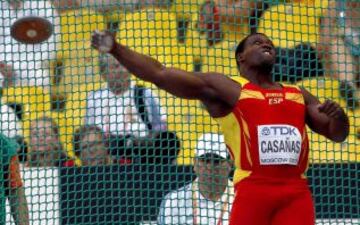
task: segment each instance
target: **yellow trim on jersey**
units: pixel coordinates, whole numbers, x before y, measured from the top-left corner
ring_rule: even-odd
[[[303,130],[302,138],[302,142],[304,142],[307,136],[307,131],[306,126]],[[307,164],[306,167],[305,172],[308,170],[310,164],[310,160],[307,160]],[[307,177],[305,173],[304,172],[302,175],[301,173],[301,178],[306,179],[307,179]],[[300,163],[303,159],[304,161],[305,154],[303,154],[301,161],[299,161]],[[308,141],[308,145],[310,144]],[[308,147],[309,149],[309,146]]]
[[[246,89],[242,89],[244,90],[241,90],[240,98],[239,98],[240,100],[247,99],[260,99],[264,100],[265,98],[263,94],[259,91],[250,90]]]
[[[304,104],[304,99],[302,94],[300,93],[286,93],[285,95],[285,99],[291,101],[295,102],[299,104]]]
[[[236,165],[240,165],[240,154],[239,150],[241,145],[241,129],[236,117],[233,113],[231,113],[227,115],[227,116],[219,118],[215,118],[216,120],[220,125],[225,138],[225,142],[230,148],[232,152],[235,161],[234,161]]]
[[[291,87],[296,89],[300,91],[301,91],[300,87],[297,85],[282,83],[280,84],[284,87]]]
[[[250,148],[250,134],[247,122],[242,118],[241,119],[243,131],[244,136],[245,134],[245,139],[244,141],[246,149],[246,155],[247,159],[252,167],[253,164],[251,159]]]
[[[225,138],[225,142],[230,149],[231,149],[233,157],[234,157],[234,161],[236,168],[233,179],[234,183],[235,184],[243,179],[247,177],[251,174],[251,171],[249,171],[241,170],[241,135],[241,128],[239,122],[236,117],[233,113],[231,113],[227,115],[227,116],[219,118],[215,118],[216,120],[220,125]]]
[[[230,77],[231,79],[240,84],[243,86],[247,83],[249,83],[249,81],[245,78],[241,76],[234,76]]]

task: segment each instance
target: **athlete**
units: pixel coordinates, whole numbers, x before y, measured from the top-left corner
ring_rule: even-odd
[[[236,167],[234,178],[235,189],[236,193],[230,219],[230,225],[311,225],[315,223],[314,207],[310,190],[304,174],[307,168],[309,151],[306,125],[316,132],[336,142],[343,142],[349,134],[349,123],[347,115],[338,104],[330,100],[320,103],[318,99],[302,88],[273,82],[271,73],[276,57],[274,46],[271,40],[263,34],[252,34],[243,39],[237,47],[235,55],[241,75],[248,81],[242,84],[222,74],[214,73],[196,73],[188,72],[174,68],[167,68],[151,57],[137,53],[116,42],[109,32],[94,32],[92,39],[92,46],[101,51],[109,52],[133,74],[139,78],[152,83],[176,96],[183,98],[200,100],[206,107],[210,115],[217,120],[222,128],[226,143],[229,148]]]

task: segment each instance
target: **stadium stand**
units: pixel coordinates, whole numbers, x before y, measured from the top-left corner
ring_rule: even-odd
[[[108,1],[109,10],[103,8],[95,1],[91,1],[91,7],[69,8],[60,12],[60,41],[57,45],[56,58],[50,62],[51,78],[51,88],[36,86],[19,86],[2,88],[1,104],[13,106],[21,124],[21,138],[25,145],[30,143],[30,122],[44,116],[51,118],[59,126],[59,138],[67,157],[74,160],[74,164],[60,168],[48,167],[27,167],[26,156],[22,159],[21,172],[29,208],[31,224],[71,225],[96,224],[157,224],[156,220],[161,201],[166,194],[196,179],[193,169],[194,150],[199,136],[204,133],[219,133],[221,129],[199,101],[180,99],[159,89],[155,86],[132,77],[137,84],[146,86],[159,96],[161,103],[166,109],[168,130],[176,133],[180,140],[181,151],[173,165],[139,164],[122,161],[119,165],[84,167],[74,152],[73,136],[75,131],[84,124],[87,94],[106,85],[99,74],[98,52],[90,46],[91,33],[95,30],[110,29],[116,36],[117,40],[135,50],[157,59],[164,65],[177,67],[187,71],[206,72],[214,71],[224,74],[241,83],[246,81],[240,76],[234,57],[235,49],[240,40],[254,30],[268,35],[279,50],[285,49],[286,67],[275,71],[282,80],[284,74],[298,69],[300,73],[289,74],[295,77],[281,81],[304,87],[321,100],[332,99],[345,109],[350,121],[350,134],[343,143],[335,143],[307,129],[310,142],[310,163],[307,175],[314,198],[317,225],[354,225],[360,223],[360,176],[360,108],[349,107],[348,96],[343,94],[348,88],[341,85],[341,80],[323,72],[323,55],[318,52],[320,21],[332,0],[270,0],[258,1],[259,5],[238,6],[240,0],[163,0],[165,7],[145,6],[129,3],[129,8],[119,7],[124,1]],[[212,19],[218,9],[223,15],[219,20],[211,20],[215,25],[218,21],[223,34],[220,41],[209,45],[209,36],[199,28],[199,19],[205,3],[218,8],[210,8]],[[241,19],[231,14],[236,9],[245,10],[248,14],[241,14]],[[14,224],[8,204],[6,224]],[[301,48],[302,52],[292,58],[289,51]],[[6,13],[0,13],[1,19],[6,19]],[[270,7],[265,9],[267,3]]]

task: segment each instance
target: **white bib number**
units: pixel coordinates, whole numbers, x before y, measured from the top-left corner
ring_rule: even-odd
[[[294,126],[283,124],[275,124],[271,125],[258,125],[258,137],[259,155],[260,165],[282,165],[286,164],[293,165],[297,165],[301,151],[302,138],[300,133],[298,129]]]

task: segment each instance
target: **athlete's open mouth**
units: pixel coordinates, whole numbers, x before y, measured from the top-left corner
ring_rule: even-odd
[[[272,55],[271,48],[272,47],[268,46],[270,47],[266,46],[264,47],[263,48],[263,53],[267,55]]]

